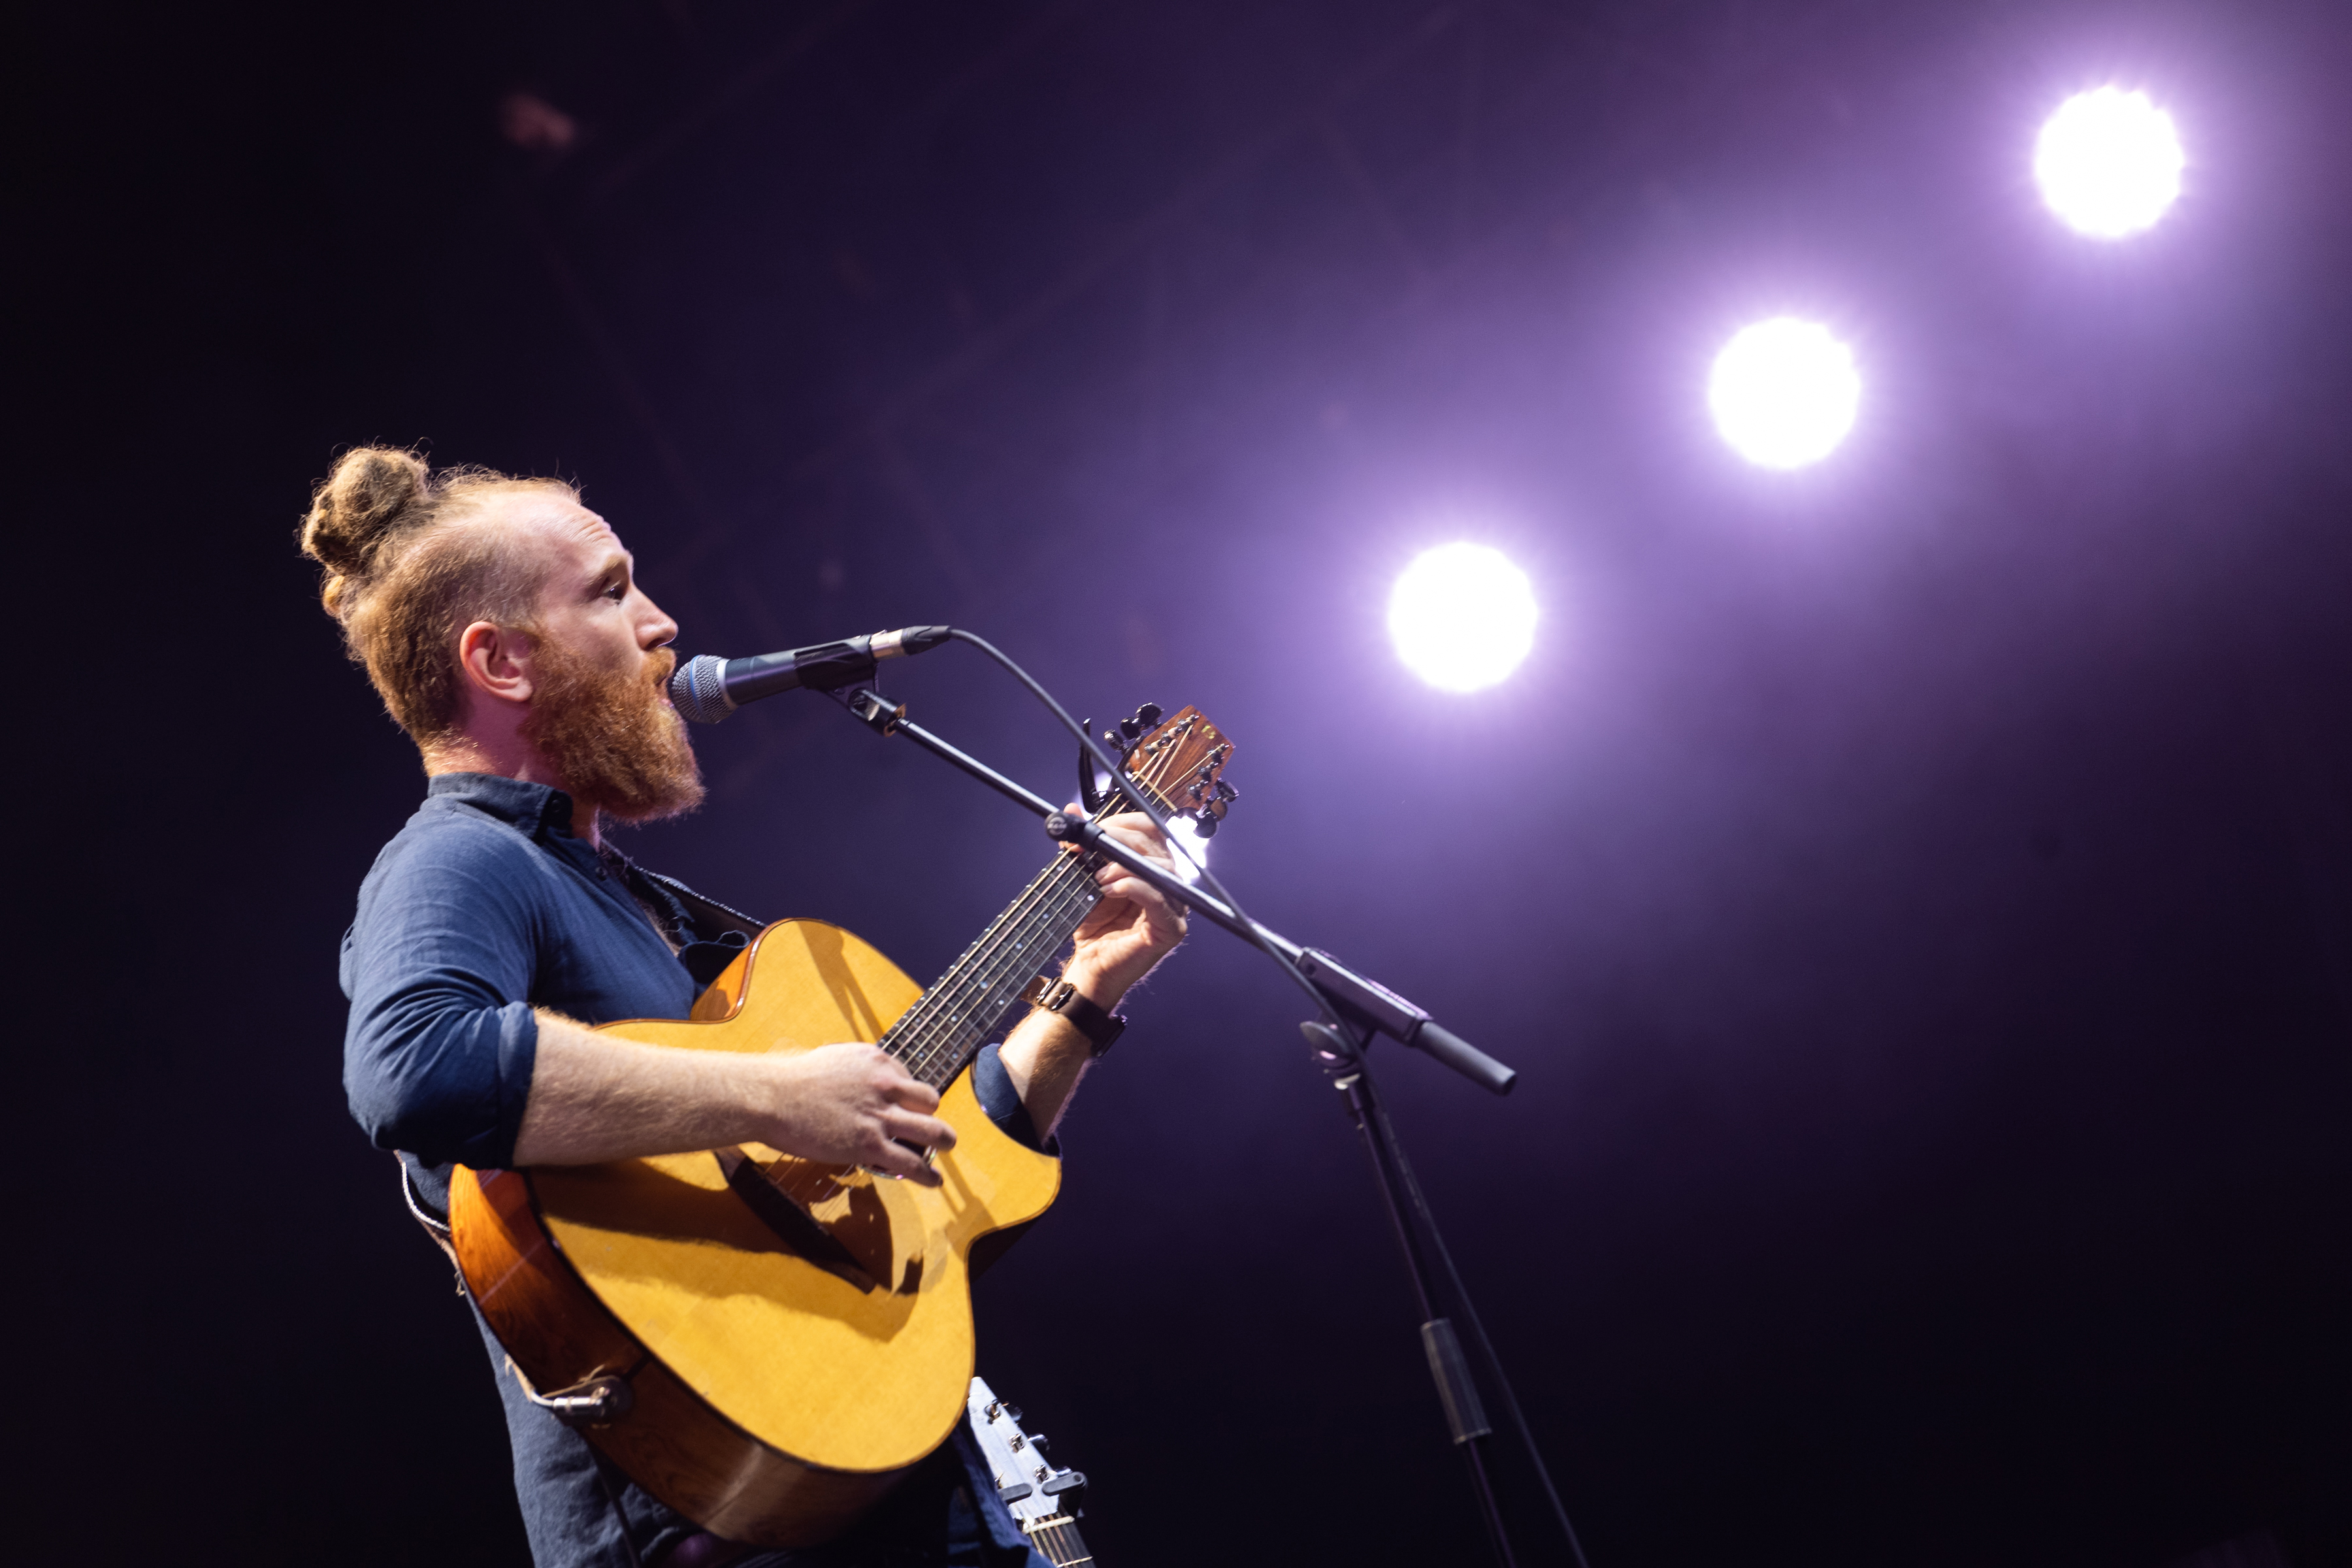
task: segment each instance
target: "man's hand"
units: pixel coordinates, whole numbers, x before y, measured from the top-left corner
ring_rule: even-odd
[[[923,1162],[919,1147],[952,1148],[954,1131],[935,1116],[940,1096],[877,1046],[861,1043],[831,1044],[801,1053],[751,1055],[656,1047],[595,1033],[560,1015],[541,1011],[534,1074],[514,1152],[516,1165],[564,1165],[698,1151],[756,1140],[794,1155],[835,1164],[859,1164],[933,1185],[940,1179]]]
[[[908,1143],[947,1151],[956,1143],[953,1129],[934,1115],[940,1098],[930,1087],[913,1078],[899,1060],[872,1043],[837,1043],[794,1055],[767,1058],[776,1068],[768,1104],[760,1108],[772,1125],[760,1139],[781,1151],[825,1163],[863,1165],[932,1186],[941,1179]]]
[[[1108,1011],[1186,935],[1186,917],[1181,907],[1124,867],[1111,861],[1095,873],[1104,896],[1076,931],[1073,954],[1063,969],[1063,978],[1095,1005]],[[1001,1061],[1037,1130],[1050,1134],[1091,1058],[1090,1042],[1066,1020],[1035,1011],[1011,1030],[1001,1049]],[[1107,819],[1105,831],[1165,868],[1174,869],[1165,838],[1145,816],[1131,814]]]
[[[1072,958],[1065,969],[1064,977],[1099,1006],[1110,1008],[1183,939],[1187,929],[1185,913],[1160,891],[1117,862],[1107,862],[1095,875],[1105,896],[1076,931]],[[1127,814],[1109,818],[1102,825],[1108,834],[1171,873],[1174,868],[1171,852],[1160,830],[1141,814]],[[1076,815],[1082,810],[1074,804],[1066,809]]]

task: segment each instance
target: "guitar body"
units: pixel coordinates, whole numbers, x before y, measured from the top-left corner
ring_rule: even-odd
[[[947,1084],[939,1115],[957,1130],[956,1148],[937,1157],[937,1189],[796,1160],[759,1145],[579,1167],[456,1173],[451,1193],[454,1241],[470,1294],[531,1388],[544,1396],[608,1377],[627,1383],[627,1412],[583,1430],[590,1440],[648,1492],[721,1538],[773,1546],[810,1546],[840,1533],[963,1420],[974,1355],[969,1283],[974,1243],[1042,1215],[1058,1192],[1059,1163],[1009,1139],[981,1110],[965,1070]],[[680,1021],[636,1020],[605,1026],[625,1039],[678,1048],[746,1052],[807,1049],[837,1040],[878,1041],[923,991],[877,951],[838,927],[799,919],[770,925]]]

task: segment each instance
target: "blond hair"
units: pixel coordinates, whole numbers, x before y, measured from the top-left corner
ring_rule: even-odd
[[[471,466],[434,470],[412,450],[361,447],[344,454],[313,492],[311,508],[297,534],[301,551],[322,564],[321,602],[341,626],[347,654],[365,669],[394,721],[423,748],[449,734],[459,717],[463,690],[457,638],[475,620],[530,631],[545,569],[521,544],[520,530],[499,526],[483,501],[497,494],[524,491],[553,493],[577,502],[575,487],[558,479],[519,479]]]

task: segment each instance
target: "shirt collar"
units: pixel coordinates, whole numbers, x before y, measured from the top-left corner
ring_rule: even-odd
[[[573,803],[568,794],[553,787],[499,775],[476,773],[450,773],[433,776],[428,783],[427,800],[447,798],[513,825],[534,839],[549,835],[572,837]]]

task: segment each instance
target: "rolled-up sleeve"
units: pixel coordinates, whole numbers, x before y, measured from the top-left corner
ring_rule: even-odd
[[[352,1004],[345,1042],[344,1081],[351,1112],[378,1147],[408,1152],[429,1166],[457,1161],[486,1170],[510,1165],[534,1068],[538,1029],[530,1004],[537,918],[527,895],[529,847],[498,828],[431,837],[390,845],[362,888],[356,921],[344,941],[341,977]]]
[[[971,1068],[973,1093],[982,1110],[1000,1130],[1027,1148],[1059,1157],[1061,1152],[1058,1137],[1041,1138],[1028,1110],[1002,1060],[1000,1045],[992,1042],[982,1048]]]

